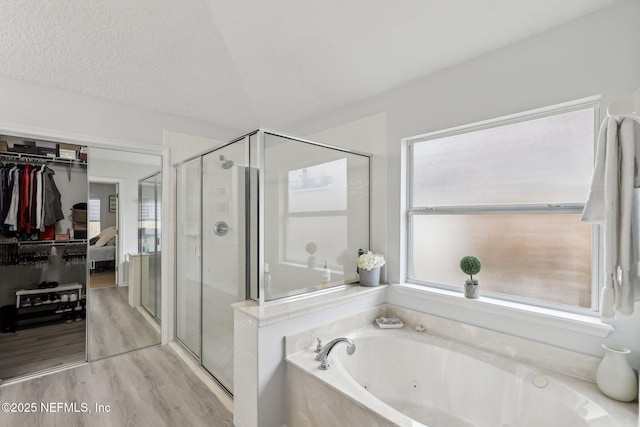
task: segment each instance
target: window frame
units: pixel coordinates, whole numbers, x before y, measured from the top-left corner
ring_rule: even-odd
[[[417,215],[522,214],[581,214],[585,203],[560,203],[538,204],[439,206],[414,206],[413,201],[413,154],[415,144],[456,135],[468,134],[479,131],[585,109],[593,109],[594,139],[593,144],[594,162],[597,142],[600,113],[599,97],[594,97],[529,111],[429,133],[404,139],[406,146],[405,196],[406,202],[405,282],[426,287],[456,292],[462,294],[463,289],[459,286],[424,281],[413,277],[413,218]],[[603,262],[600,227],[592,223],[591,268],[591,308],[586,308],[537,300],[489,291],[483,291],[481,295],[494,299],[564,312],[593,316],[598,315],[600,293],[602,285],[602,262]]]

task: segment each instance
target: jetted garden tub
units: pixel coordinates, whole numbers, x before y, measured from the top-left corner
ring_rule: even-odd
[[[625,404],[613,401],[600,393],[594,383],[535,366],[468,345],[406,328],[381,330],[372,324],[346,335],[354,341],[357,350],[351,356],[347,354],[345,343],[338,343],[329,354],[329,370],[320,370],[313,347],[287,357],[288,426],[365,426],[495,427],[637,427],[638,402]]]

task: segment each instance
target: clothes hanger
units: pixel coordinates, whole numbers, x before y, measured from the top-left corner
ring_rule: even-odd
[[[607,111],[608,116],[626,116],[631,115],[640,117],[640,88],[627,97],[612,101],[608,106]]]

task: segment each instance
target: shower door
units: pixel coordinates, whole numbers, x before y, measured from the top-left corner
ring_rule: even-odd
[[[139,252],[148,254],[148,274],[144,275],[149,279],[141,282],[141,305],[156,319],[160,320],[161,288],[161,239],[160,215],[161,185],[161,171],[139,181],[138,216]]]
[[[233,311],[230,304],[245,300],[246,291],[245,268],[245,171],[244,162],[246,146],[245,140],[239,141],[203,156],[202,227],[203,238],[202,245],[202,364],[224,388],[233,394]]]
[[[201,169],[201,157],[177,166],[176,171],[176,314],[176,336],[195,356],[200,357],[201,321]]]

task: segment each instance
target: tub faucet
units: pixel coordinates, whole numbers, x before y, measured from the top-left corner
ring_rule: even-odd
[[[347,351],[348,354],[351,355],[355,352],[355,344],[350,338],[341,337],[332,340],[326,344],[316,356],[314,360],[321,361],[320,368],[322,370],[326,370],[330,367],[328,362],[328,358],[329,354],[335,345],[340,342],[344,342],[348,344]]]

